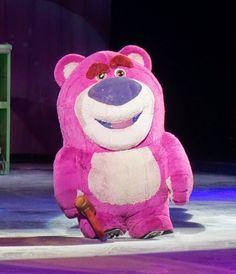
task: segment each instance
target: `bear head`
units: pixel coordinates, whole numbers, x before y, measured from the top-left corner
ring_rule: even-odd
[[[97,52],[87,57],[76,54],[70,54],[63,57],[56,65],[54,74],[57,82],[61,89],[57,102],[57,107],[60,125],[63,137],[64,146],[71,146],[88,151],[119,150],[123,150],[138,147],[148,146],[160,139],[164,131],[164,105],[162,89],[160,84],[151,71],[151,58],[145,50],[137,46],[130,45],[125,47],[118,52],[106,51]]]

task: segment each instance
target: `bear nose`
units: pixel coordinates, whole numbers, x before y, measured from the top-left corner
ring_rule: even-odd
[[[137,82],[131,79],[124,77],[120,78],[110,78],[103,80],[95,85],[89,90],[88,95],[90,97],[97,101],[110,105],[112,105],[117,106],[122,105],[128,102],[137,96],[140,92],[142,88],[142,86]]]

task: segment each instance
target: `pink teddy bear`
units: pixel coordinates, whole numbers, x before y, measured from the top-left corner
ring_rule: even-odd
[[[63,146],[57,154],[54,164],[54,189],[57,202],[68,218],[78,217],[80,228],[86,237],[95,238],[95,233],[88,220],[85,216],[79,213],[75,205],[75,200],[78,195],[84,194],[96,209],[96,217],[109,237],[118,236],[127,231],[132,238],[151,238],[174,230],[169,214],[169,198],[177,205],[182,205],[188,202],[193,186],[193,177],[190,164],[186,154],[179,140],[173,135],[164,130],[164,117],[165,113],[163,95],[161,86],[151,71],[151,59],[147,52],[139,47],[131,45],[125,47],[118,52],[102,51],[93,54],[87,57],[75,54],[65,55],[57,64],[55,70],[55,78],[61,89],[57,103],[58,116],[63,137]]]

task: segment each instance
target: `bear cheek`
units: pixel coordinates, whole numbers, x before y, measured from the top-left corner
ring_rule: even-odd
[[[88,121],[87,120],[89,119],[85,119],[85,116],[89,116],[88,110],[85,108],[85,104],[86,105],[84,101],[87,96],[87,92],[85,91],[83,91],[76,99],[75,101],[74,110],[76,116],[83,130],[85,128]]]

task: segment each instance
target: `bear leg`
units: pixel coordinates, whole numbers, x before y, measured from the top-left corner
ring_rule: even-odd
[[[128,231],[130,236],[134,238],[143,238],[148,239],[165,234],[170,233],[173,231],[173,226],[169,216],[169,211],[165,214],[162,212],[157,211],[153,208],[144,208],[146,209],[140,211],[135,214],[130,216],[127,220],[127,225]]]
[[[81,231],[86,238],[92,238],[90,239],[96,238],[96,235],[91,225],[87,219],[86,218],[83,218],[79,219],[79,226]]]
[[[108,238],[118,237],[126,232],[126,227],[122,217],[120,217],[106,212],[106,213],[97,212],[96,215],[97,220],[104,230]],[[91,225],[87,219],[83,217],[79,219],[79,225],[81,230],[85,237],[90,238],[97,238],[97,237]]]

